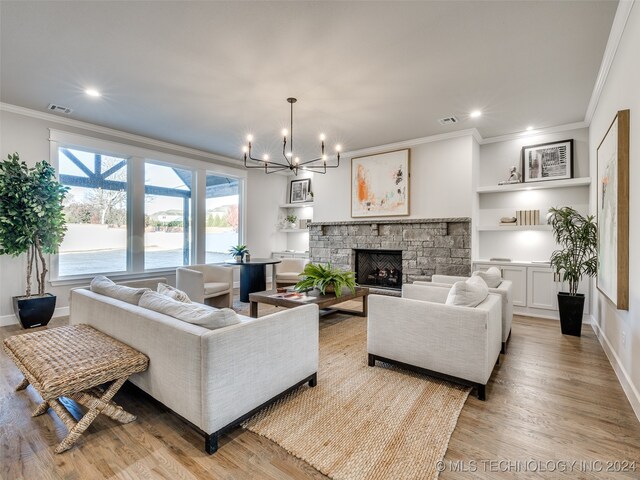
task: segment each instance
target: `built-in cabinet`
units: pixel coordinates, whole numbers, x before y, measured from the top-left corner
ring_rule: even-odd
[[[543,317],[558,318],[557,292],[568,291],[568,287],[547,263],[527,262],[501,262],[479,261],[473,263],[473,270],[483,271],[493,266],[501,270],[503,279],[513,282],[513,297],[514,313],[524,315]],[[590,281],[586,279],[580,283],[579,293],[585,294],[585,305],[584,314],[588,315],[590,311]]]
[[[300,258],[305,259],[309,258],[309,251],[288,251],[276,251],[272,252],[272,258],[282,259],[289,258]]]

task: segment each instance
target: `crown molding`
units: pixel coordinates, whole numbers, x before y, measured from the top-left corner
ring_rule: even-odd
[[[482,141],[482,137],[476,128],[468,129],[451,132],[398,142],[370,147],[362,149],[345,152],[340,156],[352,158],[359,156],[363,156],[388,151],[399,150],[412,147],[423,144],[435,142],[457,138],[470,136],[480,143]]]
[[[111,136],[120,139],[141,143],[147,146],[165,149],[175,152],[191,156],[197,156],[209,160],[217,162],[222,162],[233,168],[239,168],[238,160],[232,158],[201,150],[174,144],[167,142],[98,125],[69,118],[66,118],[46,112],[43,112],[5,103],[0,102],[0,111],[3,111],[55,123],[83,129],[92,132]]]
[[[607,43],[600,68],[588,106],[585,115],[585,123],[589,125],[594,114],[605,84],[618,48],[621,39],[629,16],[634,4],[635,0],[620,0],[616,12]]]
[[[566,131],[587,128],[588,124],[583,121],[573,123],[534,130],[520,132],[499,136],[486,138],[479,142],[481,145],[499,142],[522,139],[533,136],[542,135],[546,135]]]

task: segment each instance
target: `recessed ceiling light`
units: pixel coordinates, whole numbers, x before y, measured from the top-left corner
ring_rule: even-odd
[[[529,131],[533,130],[533,126],[528,126],[527,125],[526,130]]]
[[[471,118],[476,118],[481,116],[482,114],[483,113],[479,110],[475,110],[471,112],[470,115]]]
[[[88,95],[94,97],[100,97],[101,95],[101,94],[98,90],[89,88],[91,89],[86,89],[85,92]]]

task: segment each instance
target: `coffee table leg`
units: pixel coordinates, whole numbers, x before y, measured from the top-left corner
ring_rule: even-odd
[[[252,301],[250,303],[250,317],[253,318],[258,318],[258,302]]]
[[[363,316],[366,317],[368,316],[368,295],[364,295],[362,300],[363,304],[362,306],[363,312]]]

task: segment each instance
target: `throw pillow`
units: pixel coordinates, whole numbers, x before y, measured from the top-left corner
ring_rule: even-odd
[[[148,291],[141,296],[139,306],[145,308],[167,315],[182,321],[200,326],[211,330],[241,323],[235,311],[228,308],[219,309],[195,303],[183,303],[156,292]]]
[[[472,276],[477,276],[483,279],[489,288],[498,288],[502,281],[501,274],[500,270],[496,267],[491,267],[485,271],[477,271],[473,272]]]
[[[116,284],[107,277],[101,275],[95,277],[90,284],[90,291],[100,294],[126,302],[134,305],[138,305],[140,299],[145,292],[150,291],[148,288],[134,288]]]
[[[163,283],[158,283],[157,292],[168,297],[180,302],[185,303],[192,303],[192,302],[186,293],[170,285]]]
[[[445,303],[448,305],[471,307],[475,307],[484,301],[489,294],[488,287],[484,280],[478,276],[473,276],[465,281],[461,281],[454,283],[450,290]]]

